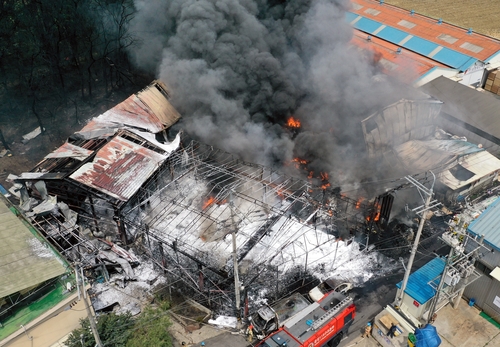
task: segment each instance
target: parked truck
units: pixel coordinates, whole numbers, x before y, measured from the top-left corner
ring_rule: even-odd
[[[331,291],[324,295],[321,299],[296,310],[294,314],[282,321],[277,321],[277,330],[263,339],[257,346],[262,347],[334,347],[338,345],[347,332],[355,317],[355,306],[352,299],[339,292]],[[287,300],[296,301],[292,297],[281,301],[286,304]]]

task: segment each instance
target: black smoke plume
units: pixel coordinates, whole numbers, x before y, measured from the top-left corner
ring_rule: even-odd
[[[130,29],[141,41],[130,50],[134,62],[145,69],[155,70],[158,76],[170,86],[173,103],[184,117],[180,126],[193,136],[207,143],[239,155],[245,160],[271,165],[282,165],[290,162],[295,156],[308,160],[306,176],[310,170],[328,172],[332,183],[346,187],[369,177],[376,177],[377,169],[364,158],[364,143],[359,122],[379,108],[402,97],[400,88],[385,78],[381,78],[377,67],[369,55],[350,45],[353,30],[345,19],[345,13],[350,7],[350,2],[343,0],[135,0],[137,12]],[[298,136],[283,125],[291,115],[301,120],[302,126]]]

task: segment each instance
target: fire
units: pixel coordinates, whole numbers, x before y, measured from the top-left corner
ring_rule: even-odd
[[[377,202],[376,201],[374,207],[375,209],[371,215],[366,217],[366,220],[369,221],[371,220],[371,216],[374,216],[372,220],[376,222],[380,220],[381,210],[381,205]]]
[[[297,119],[292,116],[287,120],[287,126],[291,128],[299,128],[301,127],[301,123],[300,120]]]
[[[320,175],[321,180],[323,181],[327,181],[329,180],[329,176],[328,173],[325,172],[321,172]]]
[[[304,165],[308,163],[308,161],[304,159],[303,159],[296,157],[298,158],[294,158],[292,161],[297,163],[300,164]]]
[[[356,209],[359,209],[361,204],[364,199],[363,197],[362,197],[358,199],[355,206]]]
[[[298,169],[299,169],[301,165],[307,165],[308,163],[308,161],[297,157],[293,159],[292,162],[295,163],[295,167]]]
[[[204,210],[210,206],[215,202],[215,198],[211,196],[204,202],[204,203],[202,207],[203,211]]]
[[[321,186],[321,189],[325,190],[332,185],[328,182],[324,184]]]
[[[307,177],[308,179],[312,179],[313,177],[314,172],[312,171],[310,171]]]
[[[215,204],[220,205],[227,203],[227,199],[219,200],[212,196],[211,196],[207,198],[203,204],[202,209],[204,210],[206,209],[215,203]]]

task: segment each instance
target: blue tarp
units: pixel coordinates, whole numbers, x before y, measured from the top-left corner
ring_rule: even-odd
[[[437,347],[441,345],[441,340],[439,336],[435,327],[429,324],[428,323],[425,327],[417,329],[415,331],[416,342],[415,347]]]

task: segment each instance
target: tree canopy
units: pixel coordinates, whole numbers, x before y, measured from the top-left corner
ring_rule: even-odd
[[[171,324],[167,313],[168,303],[161,303],[158,307],[146,306],[138,317],[134,319],[130,314],[125,314],[119,315],[114,313],[104,314],[97,317],[97,329],[103,346],[126,347],[141,347],[145,346],[166,347],[172,347],[172,339],[170,334],[167,329]],[[65,343],[69,347],[95,347],[95,341],[91,331],[88,319],[81,320],[81,327],[73,331]]]

